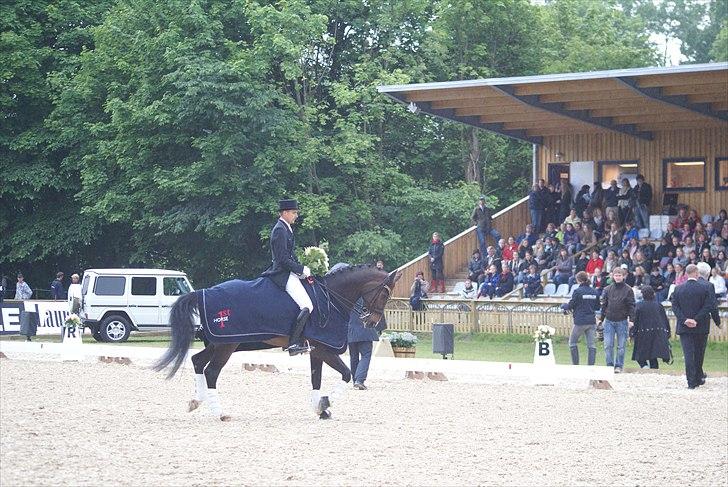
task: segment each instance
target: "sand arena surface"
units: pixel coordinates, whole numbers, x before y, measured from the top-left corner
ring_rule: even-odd
[[[320,422],[308,409],[309,379],[301,375],[245,372],[234,366],[223,371],[218,386],[225,411],[235,418],[227,424],[208,417],[206,409],[186,413],[187,400],[192,397],[193,375],[189,367],[171,382],[143,367],[93,363],[60,363],[6,359],[0,360],[0,486],[52,485],[332,485],[682,485],[723,486],[728,484],[728,379],[709,379],[707,386],[689,392],[682,377],[624,374],[615,378],[615,391],[503,384],[475,385],[428,381],[371,381],[370,391],[349,391],[343,401],[332,408],[334,419]],[[325,390],[338,380],[330,369],[324,369]]]

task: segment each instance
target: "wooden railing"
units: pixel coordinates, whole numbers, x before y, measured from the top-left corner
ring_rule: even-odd
[[[445,249],[443,260],[445,275],[448,278],[465,269],[474,249],[479,247],[474,225],[444,243]],[[526,197],[501,210],[493,215],[493,226],[505,239],[509,236],[516,236],[524,232],[526,224],[530,221],[527,205],[528,197]],[[410,288],[418,271],[422,271],[427,279],[430,279],[430,265],[428,253],[424,253],[411,261],[399,267],[398,270],[403,272],[393,291],[393,296],[401,298],[409,297]],[[489,237],[488,243],[495,245]]]
[[[394,331],[431,332],[433,323],[453,323],[456,332],[465,333],[503,333],[532,334],[538,325],[548,325],[554,327],[557,335],[568,336],[573,324],[573,316],[564,315],[560,308],[560,304],[568,299],[504,301],[500,300],[472,300],[454,299],[448,300],[428,299],[421,301],[426,304],[423,311],[412,311],[408,299],[390,299],[385,311],[388,329]],[[709,341],[728,342],[728,327],[717,328],[711,324]],[[675,319],[669,304],[665,306],[674,337]],[[728,318],[728,306],[722,304],[719,308],[724,324]]]

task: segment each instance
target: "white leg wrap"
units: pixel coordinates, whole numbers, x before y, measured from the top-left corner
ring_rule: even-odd
[[[319,390],[312,390],[311,393],[311,406],[313,411],[316,412],[318,411],[318,407],[321,395]]]
[[[222,416],[222,409],[218,393],[216,389],[206,389],[206,400],[210,413],[214,416],[218,417]]]
[[[347,390],[348,382],[341,381],[336,384],[330,393],[329,398],[332,404],[337,401],[339,401],[343,399]]]
[[[204,402],[206,398],[207,387],[207,383],[204,374],[195,374],[195,399],[200,402]]]

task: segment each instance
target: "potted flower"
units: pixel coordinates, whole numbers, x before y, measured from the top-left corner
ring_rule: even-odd
[[[384,339],[388,339],[392,347],[395,357],[404,358],[414,358],[416,350],[417,337],[413,334],[409,332],[394,332],[385,334],[381,337]]]
[[[536,342],[543,342],[551,340],[555,333],[555,328],[545,325],[539,325],[533,335]]]
[[[63,325],[64,327],[69,328],[81,327],[82,326],[82,322],[80,318],[77,314],[73,313],[67,316],[65,321]]]

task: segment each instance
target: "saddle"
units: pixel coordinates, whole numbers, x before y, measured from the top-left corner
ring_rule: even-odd
[[[300,310],[291,297],[268,277],[261,277],[252,281],[234,280],[224,282],[213,287],[196,291],[203,335],[210,343],[249,343],[252,348],[243,347],[247,349],[270,348],[267,344],[260,344],[265,340],[280,336],[290,336]],[[339,310],[341,306],[332,306],[324,286],[318,281],[308,282],[304,280],[304,286],[314,305],[311,317],[303,332],[303,337],[320,342],[342,354],[347,345],[348,315],[344,316]]]

